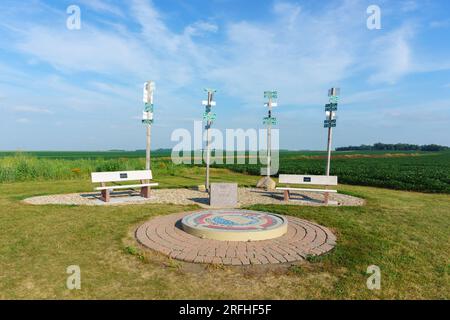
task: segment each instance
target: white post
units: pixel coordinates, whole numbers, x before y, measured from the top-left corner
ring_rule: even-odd
[[[269,123],[268,121],[267,141],[267,179],[270,179],[271,175],[271,128],[272,124],[270,120],[271,116],[272,108],[272,98],[270,95],[268,103],[269,112],[268,110]]]
[[[328,134],[327,153],[327,160],[326,175],[329,176],[330,174],[331,155],[332,136],[332,128],[331,125],[328,129]],[[329,116],[328,119],[331,123],[333,111],[331,111]]]
[[[208,116],[206,123],[206,136],[207,134],[206,141],[206,172],[205,187],[207,192],[209,193],[210,191],[210,129],[212,121]],[[211,107],[213,95],[212,91],[208,91],[208,95],[207,106],[206,108],[209,108],[209,112],[211,112]]]
[[[150,170],[151,169],[150,165],[151,149],[151,125],[148,124],[147,127],[146,138],[146,170]]]
[[[143,100],[147,108],[144,111],[144,117],[143,122],[146,126],[146,170],[150,170],[151,166],[151,125],[153,121],[153,95],[155,87],[154,81],[149,81],[144,84],[144,95]]]
[[[327,104],[325,108],[327,113],[327,118],[325,121],[325,126],[328,127],[328,131],[327,154],[327,158],[326,175],[328,176],[330,175],[332,144],[332,134],[333,130],[332,129],[335,125],[336,120],[334,119],[335,113],[337,110],[337,104],[340,92],[340,88],[331,88],[328,93],[329,99],[329,104]]]

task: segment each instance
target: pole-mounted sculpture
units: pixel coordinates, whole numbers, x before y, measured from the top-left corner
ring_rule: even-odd
[[[332,135],[332,128],[336,126],[336,113],[338,105],[339,98],[340,92],[340,88],[331,88],[328,92],[329,99],[329,103],[325,105],[326,116],[326,120],[324,122],[324,127],[329,129],[328,130],[327,156],[327,160],[326,175],[329,176],[330,174],[331,153]]]
[[[148,81],[144,83],[143,97],[143,101],[145,105],[143,115],[142,123],[146,125],[146,170],[150,170],[150,161],[151,139],[151,126],[153,123],[153,113],[154,109],[153,96],[155,88],[155,81]]]
[[[264,98],[268,99],[264,106],[268,107],[268,116],[264,118],[263,122],[267,127],[267,169],[266,176],[259,181],[257,185],[258,188],[265,188],[268,190],[273,190],[275,187],[275,182],[271,178],[271,169],[272,161],[271,154],[272,150],[271,141],[271,132],[272,126],[277,124],[277,119],[272,116],[272,107],[277,107],[278,105],[276,101],[278,99],[278,95],[277,91],[264,91]]]
[[[216,114],[212,112],[212,107],[216,105],[216,101],[212,101],[217,90],[213,89],[208,89],[208,88],[204,90],[208,93],[207,100],[202,101],[202,103],[205,107],[205,112],[202,118],[205,120],[206,140],[206,172],[205,187],[207,192],[210,192],[210,162],[210,129],[213,122],[216,118]]]

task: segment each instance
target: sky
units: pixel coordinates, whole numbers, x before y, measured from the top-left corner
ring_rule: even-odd
[[[263,118],[266,114],[263,91],[277,89],[279,97],[274,113],[278,120],[280,148],[298,150],[322,150],[326,148],[326,131],[323,127],[324,106],[328,101],[327,92],[330,87],[341,87],[338,117],[333,139],[333,146],[368,144],[379,142],[450,145],[450,3],[446,0],[321,0],[273,1],[251,0],[132,0],[128,1],[86,0],[28,0],[1,0],[0,8],[0,150],[102,150],[119,149],[132,150],[145,148],[145,128],[140,121],[143,109],[142,92],[144,81],[156,81],[154,124],[152,128],[152,148],[172,148],[177,142],[171,141],[172,131],[181,128],[194,132],[194,121],[202,121],[206,88],[217,88],[214,127],[220,129],[263,129]],[[78,5],[81,11],[81,30],[71,30],[67,26],[69,5]],[[381,29],[368,29],[367,20],[372,15],[366,11],[371,4],[380,7]]]

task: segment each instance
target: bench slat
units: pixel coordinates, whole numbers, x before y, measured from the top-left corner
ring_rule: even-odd
[[[332,176],[310,175],[297,175],[279,174],[279,184],[296,184],[319,185],[337,185],[338,181],[337,176]]]
[[[93,183],[110,182],[128,181],[139,180],[152,180],[152,174],[151,170],[138,170],[136,171],[126,171],[104,172],[91,172],[91,178]]]
[[[281,187],[277,187],[276,190],[281,190],[298,191],[313,192],[330,193],[337,193],[337,190],[321,189],[317,189],[299,188]]]
[[[156,183],[147,183],[149,184],[145,184],[127,185],[118,185],[112,186],[98,187],[94,189],[96,190],[105,190],[122,189],[133,188],[151,186],[157,186],[160,184]]]

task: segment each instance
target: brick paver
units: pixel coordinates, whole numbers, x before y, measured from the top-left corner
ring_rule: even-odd
[[[288,220],[288,232],[279,238],[268,240],[245,242],[222,241],[198,238],[181,230],[179,222],[184,216],[193,213],[189,212],[156,217],[141,225],[135,232],[135,236],[139,243],[146,247],[176,259],[188,262],[222,264],[228,265],[271,264],[290,262],[301,260],[308,255],[320,255],[332,250],[336,244],[336,237],[329,229],[306,220],[288,216],[284,217]]]

